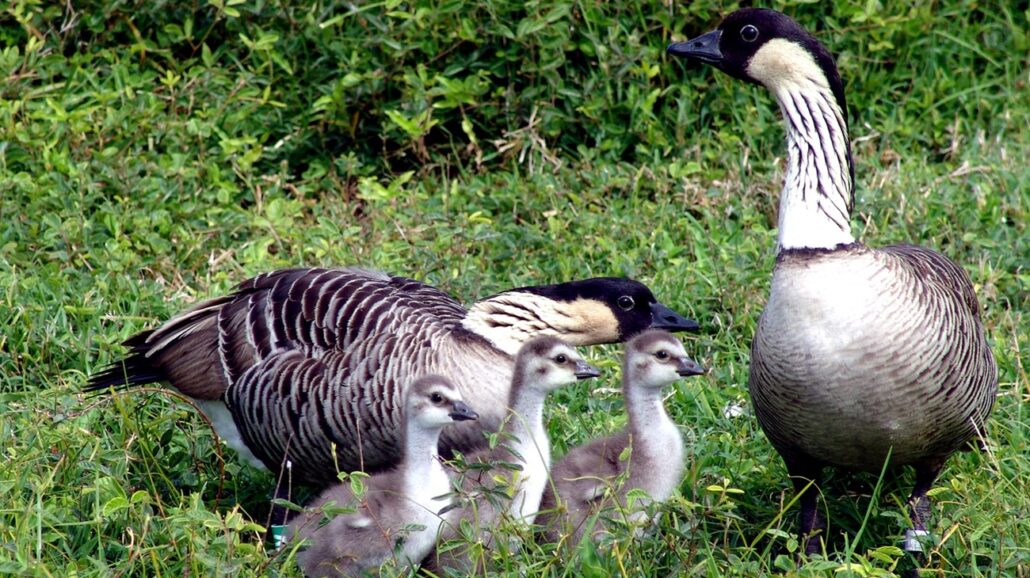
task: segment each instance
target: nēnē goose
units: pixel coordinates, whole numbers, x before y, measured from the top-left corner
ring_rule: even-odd
[[[407,389],[404,407],[404,428],[402,457],[396,469],[374,475],[366,480],[364,494],[356,497],[349,484],[338,484],[329,488],[302,514],[290,523],[291,533],[299,540],[306,540],[309,547],[298,555],[298,561],[308,577],[360,575],[393,559],[399,567],[411,566],[421,561],[432,548],[443,520],[440,514],[450,503],[450,480],[437,454],[438,439],[443,428],[451,423],[477,419],[476,413],[462,401],[461,394],[449,380],[440,376],[426,376],[417,380]],[[350,509],[354,512],[336,515],[326,524],[321,524],[324,507],[334,503],[337,508]]]
[[[628,416],[628,427],[619,433],[591,441],[568,452],[551,470],[552,483],[545,490],[540,506],[538,522],[550,540],[555,542],[568,532],[570,545],[578,544],[587,530],[591,516],[613,506],[628,508],[627,497],[630,490],[641,490],[653,501],[664,502],[677,487],[683,475],[684,459],[683,440],[678,427],[669,417],[663,406],[663,389],[683,377],[700,375],[705,372],[697,363],[688,357],[681,342],[665,331],[651,330],[636,336],[627,343],[623,366],[623,393]],[[640,522],[646,502],[639,499],[632,507],[629,520]],[[599,518],[593,525],[593,536],[604,530],[605,521]]]
[[[491,449],[485,448],[465,457],[466,470],[455,479],[464,501],[449,514],[440,532],[440,544],[459,537],[463,524],[468,524],[488,549],[492,543],[491,531],[504,519],[531,525],[535,517],[548,479],[550,464],[550,444],[543,419],[544,403],[548,393],[579,380],[600,376],[600,371],[585,362],[569,344],[553,336],[543,336],[527,342],[518,353],[511,385],[506,417],[498,435],[499,443]],[[445,568],[471,569],[471,560],[460,546],[430,554],[423,565],[437,575]]]
[[[156,329],[140,333],[126,342],[132,354],[92,378],[89,390],[166,381],[199,404],[221,436],[251,462],[277,472],[290,460],[293,481],[321,487],[336,481],[337,469],[375,471],[392,465],[399,456],[400,409],[405,384],[425,373],[441,374],[452,380],[469,404],[482,408],[480,421],[460,424],[443,432],[441,453],[472,450],[485,444],[484,431],[496,431],[505,413],[515,353],[523,342],[537,335],[557,335],[577,346],[621,341],[651,326],[693,331],[698,325],[657,302],[650,290],[640,282],[619,278],[599,278],[509,290],[475,303],[467,310],[446,293],[418,281],[352,268],[348,269],[295,269],[263,274],[241,284],[233,294],[200,303]]]
[[[761,427],[784,460],[797,492],[820,480],[824,466],[878,472],[886,465],[914,465],[916,480],[910,499],[912,529],[906,530],[905,549],[919,551],[918,536],[925,535],[930,509],[927,493],[949,456],[983,430],[997,392],[997,369],[980,320],[978,301],[968,277],[960,267],[936,251],[905,244],[873,249],[856,242],[850,230],[854,179],[843,86],[831,54],[791,18],[770,9],[741,9],[728,16],[717,29],[695,39],[670,45],[667,52],[707,63],[736,78],[765,86],[778,102],[787,129],[788,161],[779,210],[778,251],[768,300],[753,338],[749,390]],[[825,523],[817,508],[817,491],[810,489],[801,495],[800,531],[807,553],[818,552]]]

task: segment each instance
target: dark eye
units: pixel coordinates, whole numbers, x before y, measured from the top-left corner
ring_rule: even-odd
[[[444,400],[442,395],[438,393],[432,393],[430,397],[430,399],[434,404],[438,404],[443,403]]]
[[[667,359],[669,356],[668,352],[664,350],[659,350],[655,355],[658,359],[663,360]]]
[[[758,39],[759,33],[758,29],[753,25],[748,24],[741,28],[740,35],[743,40],[748,43],[752,43]]]
[[[559,364],[563,364],[567,362],[567,356],[563,354],[558,354],[554,359],[555,362]]]
[[[618,298],[617,303],[620,308],[625,311],[629,311],[634,307],[635,303],[634,299],[629,296],[622,296]]]

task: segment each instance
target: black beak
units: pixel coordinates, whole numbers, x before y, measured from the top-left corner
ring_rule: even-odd
[[[697,60],[718,66],[723,61],[723,56],[719,47],[722,30],[714,30],[691,40],[670,44],[667,48],[667,53],[671,55]]]
[[[591,378],[595,378],[601,375],[600,370],[582,360],[576,361],[575,372],[575,376],[580,380]]]
[[[687,357],[682,357],[678,359],[677,372],[680,376],[686,377],[691,376],[701,375],[705,373],[705,369],[693,360]]]
[[[652,317],[652,322],[649,328],[656,329],[662,329],[673,332],[686,331],[696,331],[700,329],[699,324],[694,320],[683,317],[668,307],[660,303],[656,302],[650,305]]]
[[[458,400],[453,402],[450,417],[455,421],[466,421],[478,419],[478,414],[470,407],[462,401]]]

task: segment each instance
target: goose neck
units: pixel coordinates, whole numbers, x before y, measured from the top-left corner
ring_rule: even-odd
[[[843,112],[828,85],[813,82],[785,84],[776,88],[773,93],[780,106],[786,127],[788,154],[788,165],[780,201],[778,224],[778,244],[780,250],[801,249],[832,249],[855,242],[850,227],[850,217],[853,206],[853,171],[847,124]]]

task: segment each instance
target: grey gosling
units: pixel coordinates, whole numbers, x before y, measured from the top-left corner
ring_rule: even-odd
[[[744,8],[729,15],[717,29],[692,40],[669,45],[668,53],[707,63],[736,78],[765,86],[777,100],[787,129],[788,162],[779,211],[778,251],[769,298],[753,338],[749,390],[760,425],[782,458],[801,499],[800,530],[806,554],[818,552],[826,524],[817,507],[817,490],[806,486],[819,483],[825,466],[879,473],[884,466],[913,465],[917,477],[910,499],[912,529],[906,530],[905,549],[918,553],[930,513],[928,492],[949,456],[983,431],[997,392],[997,368],[982,327],[976,293],[963,269],[938,252],[911,245],[895,245],[875,250],[855,241],[849,224],[854,201],[854,174],[842,82],[830,52],[796,22],[777,11]]]
[[[485,445],[484,432],[495,432],[504,416],[516,350],[536,335],[556,335],[577,346],[622,341],[650,326],[691,331],[698,325],[658,302],[646,285],[624,278],[596,278],[559,284],[512,289],[474,303],[469,309],[438,289],[413,280],[360,269],[292,269],[260,275],[241,284],[233,294],[205,301],[156,328],[127,340],[131,355],[91,379],[90,391],[165,381],[195,401],[211,420],[220,436],[251,462],[281,473],[289,463],[293,481],[318,487],[335,482],[337,471],[375,471],[392,466],[400,456],[400,413],[407,384],[424,374],[447,375],[470,404],[481,409],[481,420],[446,429],[441,440],[441,452],[448,456],[455,449],[467,452]]]
[[[499,444],[464,457],[467,468],[455,481],[464,500],[449,514],[441,531],[440,544],[458,538],[463,521],[472,527],[478,540],[488,549],[494,545],[490,530],[506,519],[522,524],[533,524],[548,478],[550,463],[550,444],[543,419],[544,400],[549,393],[563,386],[600,375],[598,370],[584,361],[572,346],[555,337],[548,336],[536,338],[526,343],[518,353],[511,385],[506,417],[498,435]],[[433,552],[424,563],[424,568],[438,574],[449,567],[469,572],[473,566],[464,546]]]
[[[444,427],[455,422],[476,420],[477,415],[462,399],[460,392],[448,379],[440,376],[426,376],[415,381],[407,390],[404,408],[403,456],[396,469],[374,475],[366,480],[364,494],[356,498],[349,484],[338,484],[325,491],[305,512],[290,523],[291,534],[310,543],[309,547],[297,556],[306,576],[352,576],[376,568],[393,559],[401,567],[416,564],[431,550],[442,522],[440,512],[450,504],[450,480],[437,455],[437,442]],[[324,506],[332,503],[339,508],[352,508],[357,511],[337,515],[324,525],[320,523]]]
[[[683,476],[684,460],[684,443],[679,429],[666,412],[663,405],[663,390],[681,378],[704,374],[704,368],[688,357],[681,342],[664,330],[648,330],[627,342],[623,366],[622,388],[629,422],[626,429],[614,435],[593,440],[568,452],[551,470],[552,483],[545,491],[541,502],[538,522],[551,542],[558,542],[566,532],[570,533],[567,544],[578,544],[590,526],[591,517],[614,505],[622,509],[630,508],[630,521],[641,522],[647,501],[639,501],[630,507],[626,497],[631,490],[642,490],[652,501],[663,502],[676,490]],[[596,536],[604,531],[606,525],[602,516],[593,523],[592,535]]]

